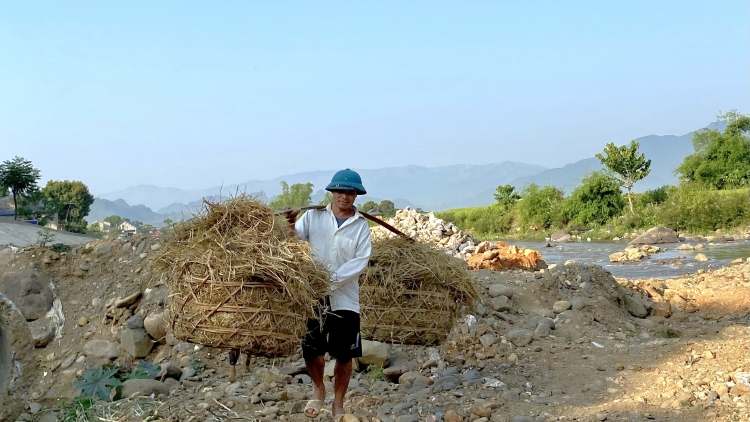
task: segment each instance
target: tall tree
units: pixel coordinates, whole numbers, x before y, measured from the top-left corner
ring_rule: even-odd
[[[496,187],[496,192],[494,195],[497,203],[501,205],[508,206],[512,205],[522,197],[515,191],[515,187],[508,184],[505,185]]]
[[[586,175],[580,185],[564,200],[563,211],[566,219],[585,227],[592,225],[602,225],[614,217],[619,216],[625,205],[619,182],[616,178],[607,172],[601,171],[595,171]]]
[[[646,160],[644,153],[638,153],[639,143],[632,140],[630,145],[617,147],[612,143],[608,143],[604,150],[604,155],[597,153],[596,156],[602,163],[606,167],[615,174],[621,185],[626,188],[631,213],[634,213],[631,190],[633,185],[638,181],[646,177],[650,172],[651,159]]]
[[[0,185],[8,189],[13,193],[14,201],[14,208],[18,211],[18,196],[39,188],[37,183],[41,176],[39,170],[33,167],[32,162],[21,157],[16,156],[14,159],[4,161],[0,166]],[[17,212],[13,219],[17,218],[18,212]]]
[[[291,185],[291,187],[284,181],[281,182],[282,189],[282,193],[268,203],[269,207],[276,209],[287,207],[293,208],[307,206],[311,204],[311,197],[313,190],[313,184],[309,182],[307,183],[299,183]]]
[[[694,133],[692,140],[695,153],[687,156],[675,172],[683,182],[696,182],[718,189],[730,189],[750,185],[750,140],[748,133],[750,129],[750,116],[741,115],[733,111],[717,117],[728,122],[723,134],[715,129],[711,130],[705,129]]]
[[[378,205],[377,209],[382,213],[384,217],[394,217],[396,213],[396,209],[395,205],[392,201],[388,200],[382,200]]]
[[[326,192],[323,199],[319,202],[319,205],[326,206],[332,202],[333,200],[333,196],[332,192]]]
[[[58,222],[68,230],[72,227],[85,228],[84,218],[89,214],[90,208],[94,201],[94,197],[89,191],[88,187],[80,181],[58,181],[50,180],[41,191],[44,197],[47,212],[57,216]]]
[[[121,217],[117,215],[111,215],[109,216],[104,218],[103,221],[106,222],[110,223],[111,227],[115,227],[118,225],[123,221],[122,217]]]
[[[358,208],[362,211],[366,212],[373,211],[371,210],[379,211],[377,203],[371,200],[368,200],[360,206]]]

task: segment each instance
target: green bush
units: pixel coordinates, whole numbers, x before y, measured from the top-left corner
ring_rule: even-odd
[[[545,230],[554,226],[561,227],[566,223],[562,210],[564,192],[560,189],[550,185],[542,187],[535,184],[531,184],[522,190],[521,195],[522,199],[516,204],[516,208],[520,225],[524,231],[536,232]]]
[[[668,194],[669,186],[662,186],[658,188],[653,190],[649,190],[640,195],[637,202],[639,206],[656,205],[662,204],[666,202],[668,198]]]
[[[510,231],[514,221],[514,216],[513,209],[497,204],[489,206],[457,209],[435,213],[436,217],[453,223],[460,228],[468,231],[475,237],[488,239]]]
[[[750,189],[722,190],[708,190],[696,184],[684,184],[670,189],[668,201],[657,208],[656,216],[661,223],[677,231],[704,232],[713,231],[720,228],[726,229],[750,223]]]
[[[619,216],[626,205],[620,187],[620,183],[613,177],[603,172],[592,172],[584,178],[581,185],[575,189],[569,197],[564,200],[563,209],[563,214],[566,220],[583,227],[603,225],[614,217]]]

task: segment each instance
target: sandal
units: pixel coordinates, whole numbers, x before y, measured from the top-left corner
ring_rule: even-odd
[[[323,400],[309,400],[306,405],[304,412],[305,416],[309,418],[315,418],[320,415],[320,410],[323,404]]]

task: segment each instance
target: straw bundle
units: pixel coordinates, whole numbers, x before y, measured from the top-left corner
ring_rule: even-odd
[[[329,281],[329,275],[323,266],[313,261],[309,244],[294,237],[286,222],[263,203],[243,194],[234,198],[216,203],[204,200],[203,208],[192,219],[177,225],[173,235],[167,239],[157,262],[169,275],[167,285],[172,296],[170,303],[173,336],[183,340],[215,347],[238,349],[258,355],[273,356],[289,355],[295,351],[305,333],[307,319],[314,316],[313,307],[324,296]]]
[[[462,305],[472,306],[478,294],[466,266],[445,253],[427,244],[407,241],[401,237],[374,241],[369,267],[360,277],[361,330],[363,338],[391,343],[431,345],[439,343],[446,338]]]

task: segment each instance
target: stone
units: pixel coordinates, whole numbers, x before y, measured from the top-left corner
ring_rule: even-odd
[[[77,321],[78,326],[82,327],[88,324],[88,319],[85,317],[79,317]]]
[[[131,329],[140,329],[144,328],[144,318],[141,316],[136,315],[129,318],[125,325],[126,328]]]
[[[33,321],[42,317],[53,307],[54,295],[50,287],[50,281],[48,277],[42,273],[29,268],[26,268],[21,270],[13,272],[5,272],[0,278],[0,291],[12,301],[21,312],[27,321]]]
[[[512,309],[511,303],[508,297],[504,296],[499,296],[491,298],[491,305],[494,310],[498,312],[506,312]]]
[[[626,294],[624,294],[625,309],[632,315],[638,317],[643,318],[649,315],[647,309],[640,299],[634,297]]]
[[[511,422],[535,422],[535,420],[533,417],[529,416],[517,416],[513,418],[512,417]]]
[[[84,346],[84,354],[91,357],[95,358],[108,359],[116,359],[119,355],[117,346],[113,343],[109,341],[105,340],[89,340]]]
[[[648,230],[643,234],[632,240],[629,244],[632,245],[673,243],[679,243],[678,233],[673,230],[662,226],[654,227]]]
[[[489,286],[488,291],[489,295],[492,297],[504,296],[512,300],[513,294],[513,289],[507,286],[500,284],[493,284]]]
[[[497,341],[496,337],[491,334],[485,334],[480,337],[480,341],[483,347],[488,348],[490,347],[497,342]]]
[[[141,297],[141,293],[136,287],[135,291],[134,291],[123,296],[118,297],[115,301],[115,308],[124,308],[129,307],[134,304],[135,304],[137,300]]]
[[[43,408],[42,404],[38,403],[30,403],[29,406],[29,410],[31,414],[35,414],[39,413],[42,409]]]
[[[155,243],[151,245],[150,249],[153,251],[157,251],[161,248],[161,244],[157,243]]]
[[[463,417],[459,415],[453,410],[448,410],[445,414],[444,418],[445,422],[463,422]]]
[[[571,307],[571,309],[575,310],[579,310],[587,306],[586,300],[584,298],[580,297],[574,297],[570,299]]]
[[[709,260],[709,259],[706,255],[702,253],[699,253],[695,255],[694,259],[698,262],[705,262]]]
[[[473,405],[471,409],[471,413],[480,417],[489,418],[492,414],[492,410],[490,406],[486,403],[478,403],[474,405]]]
[[[391,356],[391,348],[390,344],[374,341],[366,340],[362,340],[362,356],[358,359],[361,364],[368,365],[373,365],[377,367],[384,368],[389,365]]]
[[[14,257],[14,251],[10,248],[5,248],[0,250],[0,268],[4,267],[11,263]]]
[[[134,329],[124,328],[121,333],[121,346],[130,356],[137,358],[147,357],[153,347],[153,343],[147,332],[143,329]]]
[[[689,244],[683,244],[676,248],[676,250],[694,250],[695,248]]]
[[[550,240],[557,242],[567,242],[571,240],[572,238],[570,233],[569,232],[561,231],[555,231],[557,232],[553,232],[550,236]]]
[[[166,344],[166,336],[169,322],[167,319],[167,311],[162,311],[164,312],[149,314],[144,320],[144,325],[145,329],[150,336],[162,344]]]
[[[572,307],[572,303],[566,300],[561,300],[554,303],[552,308],[554,313],[558,314],[563,312],[566,311]]]
[[[360,422],[359,418],[352,414],[347,413],[341,418],[340,422]]]
[[[34,346],[38,348],[46,347],[55,337],[57,327],[54,322],[46,318],[41,318],[29,323],[29,328],[34,342]]]
[[[133,395],[140,395],[149,396],[154,393],[157,396],[163,394],[167,396],[170,394],[169,386],[161,381],[149,379],[130,379],[122,382],[122,394],[123,398],[129,397]]]
[[[38,422],[58,422],[59,420],[55,414],[53,413],[46,413],[41,417],[39,418]]]
[[[653,315],[668,318],[671,314],[671,306],[669,303],[657,302],[653,302],[652,307]]]
[[[529,344],[533,339],[533,332],[530,330],[523,329],[525,330],[514,330],[507,333],[506,336],[512,343],[518,347],[523,347]]]
[[[87,272],[90,270],[90,265],[87,263],[81,263],[79,266],[79,267],[82,271]]]
[[[551,330],[549,325],[543,322],[540,322],[535,329],[533,335],[534,338],[541,338],[549,336],[551,334]]]

